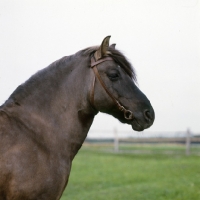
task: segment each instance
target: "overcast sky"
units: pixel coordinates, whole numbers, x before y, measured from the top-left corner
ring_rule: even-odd
[[[182,131],[189,128],[194,132],[200,132],[200,1],[196,0],[140,0],[136,1],[132,0],[73,0],[75,1],[59,0],[20,0],[16,1],[6,0],[0,0],[0,103],[3,103],[18,85],[22,83],[37,71],[47,66],[54,61],[66,55],[73,54],[86,47],[100,44],[103,38],[108,35],[111,35],[111,43],[117,43],[116,47],[126,55],[136,69],[138,78],[139,87],[147,96],[150,100],[155,110],[156,118],[153,126],[147,131]],[[128,125],[120,124],[117,120],[110,116],[99,114],[95,119],[92,130],[102,129],[111,130],[115,127],[121,130],[132,130]]]

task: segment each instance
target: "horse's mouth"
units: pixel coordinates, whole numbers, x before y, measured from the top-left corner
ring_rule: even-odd
[[[144,128],[139,122],[136,118],[134,118],[131,123],[132,127],[133,130],[138,131],[143,131],[144,129]]]
[[[145,129],[143,125],[139,122],[139,120],[134,117],[132,120],[127,120],[123,117],[119,116],[121,117],[117,116],[119,117],[115,117],[122,123],[126,123],[132,126],[132,129],[136,131],[143,131]]]
[[[139,116],[134,116],[133,119],[129,120],[125,119],[123,115],[120,112],[120,116],[119,114],[113,115],[115,117],[122,123],[126,123],[132,126],[132,129],[135,131],[142,131],[147,128],[149,128],[152,124],[153,123],[149,123],[145,122],[145,119],[140,119],[143,117]]]

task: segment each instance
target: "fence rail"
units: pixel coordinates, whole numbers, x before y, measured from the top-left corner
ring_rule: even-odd
[[[182,136],[176,137],[147,137],[139,137],[129,138],[119,137],[118,133],[116,129],[114,129],[113,132],[113,137],[111,138],[87,138],[85,142],[86,145],[100,145],[104,144],[109,145],[111,146],[113,151],[116,152],[121,152],[125,149],[131,149],[130,147],[132,146],[132,151],[133,149],[135,150],[131,152],[137,152],[135,148],[135,145],[142,145],[142,147],[138,147],[139,150],[145,150],[144,145],[155,146],[155,145],[166,146],[172,145],[181,146],[181,152],[186,154],[188,157],[191,153],[195,152],[193,147],[197,148],[195,150],[196,154],[197,152],[200,156],[200,137],[196,135],[197,136],[192,135],[189,129],[187,131],[183,132]],[[180,148],[177,148],[179,151],[180,152]],[[192,151],[191,149],[192,146]]]

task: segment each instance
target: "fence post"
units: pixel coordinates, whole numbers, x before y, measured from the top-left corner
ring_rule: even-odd
[[[191,134],[189,129],[187,129],[186,136],[186,155],[189,156],[190,155],[190,151],[191,139],[190,141]]]
[[[119,142],[118,133],[116,128],[114,128],[114,151],[117,153],[119,150]]]

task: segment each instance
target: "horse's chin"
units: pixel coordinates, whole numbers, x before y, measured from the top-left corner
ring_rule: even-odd
[[[133,120],[131,124],[133,130],[136,131],[143,131],[144,129],[145,128],[136,121],[138,120]]]
[[[118,116],[120,115],[118,115],[114,116],[116,115],[112,115],[116,118],[122,123],[131,125],[133,130],[136,131],[143,131],[145,129],[150,127],[151,125],[152,124],[147,124],[143,122],[144,120],[137,118],[133,118],[135,119],[129,120],[125,119],[123,115]]]
[[[132,128],[133,130],[138,131],[143,131],[144,129],[143,125],[135,118],[131,121]]]
[[[122,123],[131,125],[133,130],[136,131],[143,131],[145,128],[141,125],[140,125],[136,119],[130,120],[132,121],[127,121],[126,119],[122,118],[116,118]]]
[[[145,126],[139,123],[137,119],[134,118],[133,120],[129,121],[125,120],[127,119],[122,118],[118,118],[118,120],[122,123],[131,125],[133,130],[136,131],[143,131],[145,128]]]

